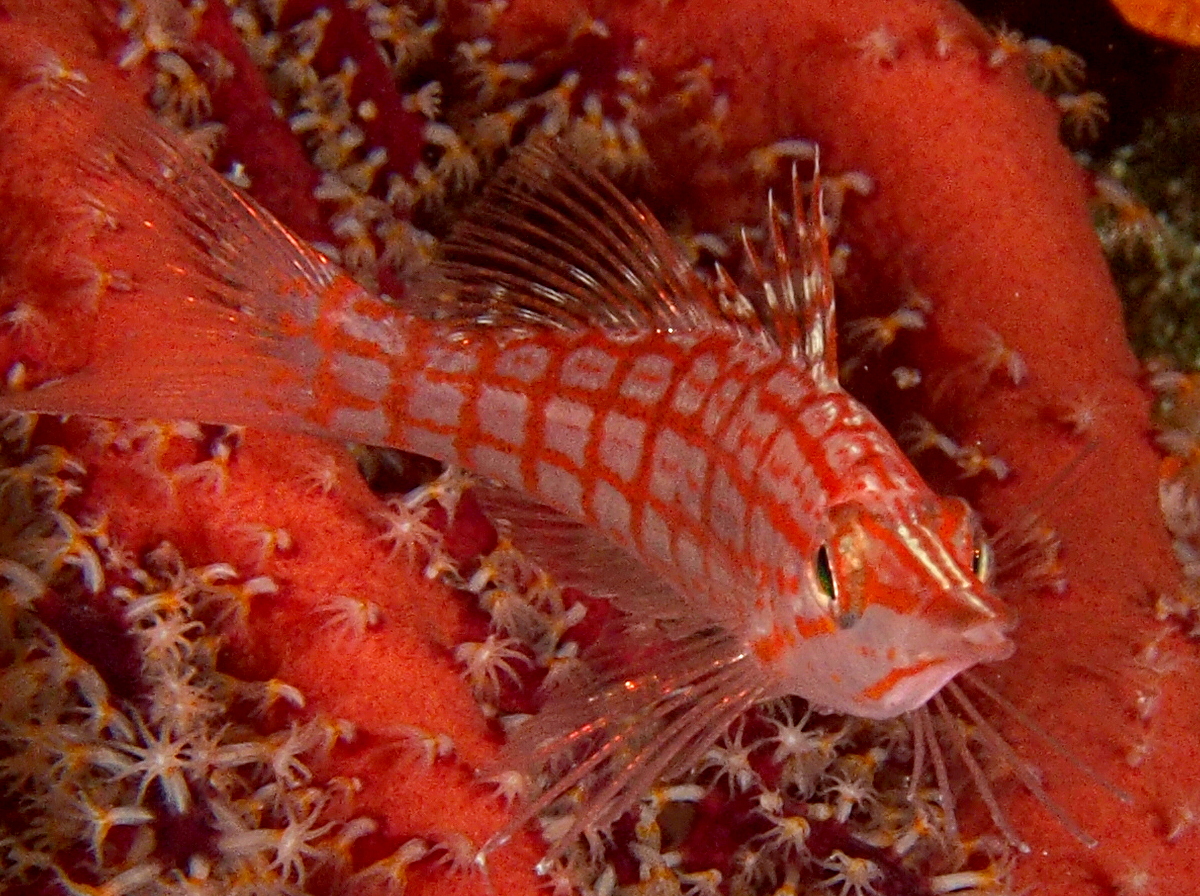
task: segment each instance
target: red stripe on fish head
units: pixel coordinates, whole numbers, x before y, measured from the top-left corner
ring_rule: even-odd
[[[808,589],[824,610],[778,623],[773,631],[752,645],[758,658],[775,669],[790,691],[815,703],[863,717],[886,718],[920,707],[956,674],[978,663],[999,660],[1011,654],[1011,615],[992,592],[974,562],[978,534],[971,513],[959,499],[940,499],[927,493],[880,510],[855,501],[836,505],[827,514],[827,539],[814,558]]]
[[[967,506],[961,499],[932,497],[912,504],[905,512],[878,513],[860,503],[841,504],[830,511],[829,559],[836,588],[834,599],[836,613],[852,621],[873,605],[886,607],[900,614],[919,614],[940,627],[965,631],[989,622],[1007,629],[1011,624],[1011,612],[996,596],[986,581],[987,571],[980,562],[987,548]]]

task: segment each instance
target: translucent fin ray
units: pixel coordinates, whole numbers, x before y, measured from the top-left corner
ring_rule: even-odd
[[[128,290],[102,293],[96,339],[90,363],[77,372],[28,391],[2,396],[0,408],[127,417],[175,417],[222,423],[266,424],[279,428],[313,430],[299,411],[309,399],[308,382],[319,358],[306,329],[318,319],[323,295],[340,275],[340,271],[208,167],[202,158],[138,107],[91,85],[76,92],[19,91],[9,115],[52,115],[63,124],[63,144],[36,148],[39,153],[57,153],[71,173],[71,201],[102,216],[87,242],[74,249],[80,260],[101,272],[122,270],[130,276]],[[7,141],[32,140],[6,127]]]
[[[83,187],[105,204],[117,204],[117,229],[151,230],[164,251],[155,270],[145,270],[173,284],[172,293],[200,299],[276,324],[287,321],[308,324],[316,318],[320,293],[342,275],[339,269],[284,227],[272,215],[213,171],[199,155],[142,111],[123,108],[106,115],[108,125],[80,161]],[[124,221],[121,209],[130,206],[140,217]]]
[[[712,293],[698,277],[674,241],[647,210],[631,202],[601,174],[564,158],[556,145],[543,143],[519,152],[499,172],[443,245],[444,261],[434,269],[438,280],[452,291],[463,319],[490,325],[551,326],[569,330],[600,326],[616,329],[692,329],[720,324],[721,315]]]
[[[750,289],[739,289],[724,272],[719,272],[719,284],[728,304],[741,311],[737,316],[762,332],[768,339],[786,352],[797,362],[826,382],[836,382],[838,374],[836,350],[833,279],[829,248],[829,237],[824,219],[818,159],[813,182],[813,199],[806,206],[798,173],[793,167],[791,178],[791,221],[770,196],[768,206],[768,236],[765,251],[760,255],[743,232],[743,249],[752,273]]]
[[[443,245],[443,261],[434,267],[419,291],[456,302],[442,302],[442,315],[481,325],[551,326],[574,331],[591,326],[632,330],[654,329],[692,331],[708,327],[737,325],[752,339],[769,341],[830,382],[837,374],[833,313],[833,280],[818,176],[814,183],[815,200],[805,206],[799,175],[793,170],[790,220],[772,201],[768,215],[768,249],[762,258],[745,240],[745,248],[754,283],[742,290],[720,269],[716,291],[700,279],[671,237],[645,207],[630,201],[599,172],[564,157],[558,147],[545,143],[520,151],[501,170]]]
[[[1128,792],[1106,779],[1103,775],[1076,756],[1062,740],[1056,737],[996,690],[982,680],[980,676],[968,671],[960,675],[973,688],[981,692],[1000,707],[1002,711],[1017,721],[1060,756],[1066,759],[1096,784],[1123,803],[1130,804],[1134,803],[1134,797]]]
[[[484,850],[496,849],[528,822],[573,791],[581,797],[568,823],[555,835],[546,859],[553,860],[578,835],[608,825],[634,806],[656,781],[686,773],[735,718],[764,696],[761,671],[729,633],[714,629],[675,641],[624,631],[587,656],[588,663],[599,670],[595,680],[556,692],[550,703],[515,732],[498,761],[498,768],[519,768],[532,779],[547,770],[553,783],[528,802]]]
[[[934,711],[925,706],[911,714],[915,745],[923,740],[933,764],[946,813],[946,831],[949,836],[957,837],[957,828],[953,811],[954,799],[940,746],[932,729],[932,717],[935,711],[958,758],[966,769],[995,826],[1015,849],[1028,853],[1031,848],[1017,833],[1000,803],[960,724],[960,716],[970,723],[975,741],[1010,768],[1022,787],[1077,841],[1088,848],[1096,847],[1099,841],[1087,832],[1045,788],[1036,767],[1030,767],[979,710],[957,682],[951,680],[931,701]],[[1085,764],[1060,741],[975,675],[963,672],[961,678],[972,687],[980,691],[1056,753],[1067,759],[1086,776],[1122,801],[1131,803],[1132,797]],[[914,758],[914,779],[921,771]]]
[[[554,575],[560,585],[576,588],[592,596],[606,598],[624,613],[658,621],[687,619],[693,629],[705,625],[704,617],[670,585],[636,557],[607,539],[603,535],[518,491],[499,485],[475,484],[473,493],[487,516],[500,523],[511,542],[532,560]]]
[[[1011,845],[1023,854],[1031,851],[1029,845],[1017,835],[997,799],[983,770],[973,755],[966,738],[949,708],[941,692],[931,698],[938,713],[944,721],[956,754],[966,768],[975,787],[976,792],[987,808],[993,823]]]

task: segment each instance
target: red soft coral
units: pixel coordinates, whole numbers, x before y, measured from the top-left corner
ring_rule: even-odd
[[[843,318],[889,314],[915,291],[930,299],[927,327],[888,362],[920,371],[928,387],[902,399],[965,444],[997,451],[1015,472],[1006,481],[978,488],[978,505],[1000,527],[1037,504],[1062,537],[1069,590],[1060,597],[1019,596],[1018,655],[984,674],[1014,702],[1068,743],[1069,749],[1135,796],[1132,806],[1114,801],[1056,755],[1037,756],[1055,798],[1102,840],[1099,851],[1086,852],[1017,786],[1000,785],[1000,796],[1035,853],[1019,865],[1019,878],[1062,896],[1104,893],[1145,869],[1155,889],[1188,891],[1196,872],[1165,834],[1200,789],[1196,759],[1200,712],[1186,697],[1200,686],[1192,647],[1154,622],[1151,595],[1177,587],[1177,573],[1156,502],[1158,458],[1148,442],[1148,402],[1124,339],[1120,309],[1086,213],[1087,179],[1058,142],[1059,112],[1025,82],[1021,58],[1005,59],[982,29],[956,5],[932,0],[780,3],[569,3],[516,0],[494,19],[491,36],[500,57],[531,60],[533,78],[550,79],[574,63],[587,90],[612,97],[617,73],[636,62],[661,85],[676,85],[678,72],[707,64],[709,80],[730,104],[706,129],[678,127],[689,101],[641,131],[660,178],[650,185],[660,201],[712,231],[745,217],[761,198],[744,162],[751,151],[793,137],[819,142],[826,172],[863,171],[875,187],[869,198],[846,205],[842,236],[853,249],[840,307]],[[424,581],[374,537],[372,497],[328,449],[295,439],[251,433],[239,450],[224,492],[173,479],[172,500],[146,504],[144,475],[120,456],[79,448],[94,475],[86,501],[113,514],[112,524],[135,551],[170,537],[197,562],[242,556],[248,566],[260,561],[281,586],[272,600],[255,600],[239,641],[240,662],[292,683],[315,705],[382,737],[402,729],[450,734],[456,758],[394,767],[368,746],[336,755],[326,772],[362,776],[359,810],[383,819],[388,837],[461,833],[477,843],[502,823],[504,812],[470,781],[471,773],[496,747],[452,660],[474,623],[448,590]],[[239,96],[240,79],[213,96],[217,114],[237,132],[225,148],[255,173],[264,200],[307,236],[323,236],[310,199],[311,172],[282,184],[267,178],[273,161],[295,153],[278,126],[265,121],[261,90]],[[368,597],[385,623],[352,640],[330,636],[321,609],[332,594]],[[1100,407],[1096,448],[1063,485],[1047,486],[1084,449],[1062,420],[1062,409],[1082,402]],[[491,857],[498,892],[533,892],[531,837]],[[267,560],[246,555],[245,519],[292,533],[294,545]],[[119,52],[110,31],[80,39],[81,15],[50,38],[63,52]],[[281,458],[318,458],[340,470],[331,496],[312,500],[309,468]],[[216,9],[195,37],[237,57]],[[36,37],[10,29],[4,56],[12,67]],[[428,892],[474,891],[477,880],[432,876]],[[1020,353],[1025,375],[1004,374],[1000,345]],[[29,362],[70,363],[70,348],[51,346]],[[378,142],[413,136],[407,111]],[[856,384],[882,398],[881,377],[868,370]],[[1155,713],[1140,719],[1137,706],[1147,693],[1160,696]],[[241,116],[263,122],[263,135],[246,136]],[[1014,731],[1009,736],[1031,756],[1041,747]],[[698,832],[722,823],[701,814]]]

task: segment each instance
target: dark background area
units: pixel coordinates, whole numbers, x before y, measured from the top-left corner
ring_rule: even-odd
[[[1146,117],[1170,111],[1200,111],[1200,68],[1198,51],[1174,45],[1143,34],[1128,26],[1107,0],[1075,0],[1068,2],[1049,0],[965,0],[964,5],[991,27],[1002,24],[1021,32],[1026,38],[1041,37],[1080,53],[1087,64],[1087,78],[1082,90],[1097,90],[1107,98],[1111,120],[1101,131],[1100,139],[1089,149],[1100,157],[1115,147],[1136,141]]]

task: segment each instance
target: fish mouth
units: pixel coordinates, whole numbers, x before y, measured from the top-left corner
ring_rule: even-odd
[[[995,662],[1009,658],[1015,649],[1015,642],[1007,635],[1008,628],[994,622],[990,622],[964,630],[961,638],[969,647],[969,652],[975,662]]]
[[[889,688],[885,694],[866,704],[861,703],[850,712],[863,717],[877,719],[892,718],[924,705],[952,679],[973,663],[947,658],[931,662],[924,668],[907,674]]]

